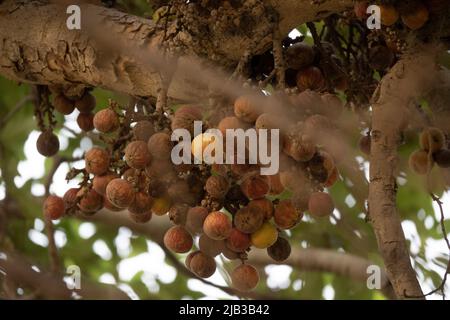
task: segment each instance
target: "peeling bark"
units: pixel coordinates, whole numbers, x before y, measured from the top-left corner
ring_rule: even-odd
[[[404,298],[408,296],[422,296],[422,291],[410,262],[410,257],[401,224],[401,219],[396,209],[396,198],[397,190],[396,179],[398,172],[398,158],[397,149],[401,141],[401,134],[408,120],[408,108],[411,102],[428,93],[433,85],[437,70],[435,61],[437,50],[433,48],[418,48],[403,57],[382,80],[374,96],[374,102],[372,116],[372,137],[370,161],[369,210],[369,218],[374,228],[380,253],[384,260],[386,270],[398,298]]]

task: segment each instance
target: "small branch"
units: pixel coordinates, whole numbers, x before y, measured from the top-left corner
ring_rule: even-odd
[[[284,90],[286,86],[285,73],[286,68],[284,58],[282,44],[282,37],[279,28],[278,23],[274,23],[273,38],[272,42],[273,46],[274,66],[276,72],[277,84],[277,89]]]
[[[9,111],[0,122],[0,128],[3,128],[6,123],[24,106],[29,102],[32,101],[32,97],[31,95],[27,95],[20,100],[19,101],[14,107],[14,108]]]
[[[68,289],[66,284],[63,280],[63,274],[49,272],[40,266],[38,266],[39,272],[31,267],[37,264],[28,262],[26,258],[10,252],[5,252],[8,259],[0,259],[0,269],[4,270],[5,275],[0,273],[0,277],[20,284],[34,290],[34,294],[38,295],[40,298],[51,299],[71,299],[72,295],[72,291]],[[127,295],[118,288],[111,285],[97,284],[93,284],[82,280],[81,288],[75,292],[85,299],[130,299]]]
[[[444,239],[446,243],[448,251],[448,260],[446,268],[445,273],[441,282],[439,286],[435,289],[421,296],[407,296],[413,298],[420,298],[429,296],[436,293],[440,291],[443,297],[444,301],[446,297],[445,291],[445,287],[448,275],[450,272],[450,242],[448,238],[446,229],[445,224],[445,217],[443,209],[443,203],[440,198],[432,193],[429,193],[433,201],[436,202],[439,207],[440,215],[440,222],[441,232],[443,233]]]
[[[49,256],[51,267],[51,271],[55,273],[59,272],[60,268],[60,261],[57,248],[55,241],[54,234],[54,228],[53,223],[51,219],[47,217],[44,217],[45,223],[46,234],[49,242],[48,245]],[[45,185],[45,196],[47,197],[50,193],[50,187],[53,180],[54,175],[62,163],[70,161],[74,161],[78,159],[70,159],[65,157],[58,156],[54,157],[54,161],[46,180]]]

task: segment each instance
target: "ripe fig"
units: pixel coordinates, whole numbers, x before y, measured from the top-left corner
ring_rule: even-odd
[[[74,102],[67,98],[62,94],[58,94],[54,97],[53,102],[54,109],[64,115],[68,115],[72,113],[74,111],[75,107],[75,106]]]
[[[60,218],[64,215],[65,209],[64,203],[63,199],[59,197],[54,195],[49,195],[44,202],[43,207],[44,216],[49,219],[54,220],[56,220]]]
[[[181,106],[175,113],[171,123],[171,130],[181,129],[185,129],[189,131],[192,136],[194,133],[194,121],[201,121],[202,117],[202,113],[200,108],[193,106],[185,105],[187,106]]]
[[[259,275],[257,270],[252,266],[248,264],[242,264],[234,269],[231,274],[232,284],[237,290],[242,291],[250,291],[254,289],[257,285],[259,281]]]
[[[291,252],[291,246],[288,241],[284,238],[282,237],[278,237],[277,241],[271,246],[267,248],[267,252],[270,257],[275,261],[280,262],[284,261],[290,256]]]
[[[199,249],[204,253],[212,257],[214,257],[220,254],[224,248],[225,244],[224,240],[216,240],[209,238],[206,234],[202,234],[199,239]]]
[[[183,227],[186,223],[187,217],[187,213],[190,207],[185,204],[178,204],[178,203],[173,205],[172,206],[169,211],[169,218],[172,222],[174,224],[179,225],[183,225]]]
[[[237,211],[234,217],[234,223],[236,228],[240,231],[246,233],[252,233],[258,230],[262,225],[264,221],[265,216],[263,212],[253,206],[247,206],[242,208]]]
[[[292,45],[287,48],[285,53],[285,57],[286,63],[288,67],[293,69],[298,70],[305,68],[309,66],[313,63],[315,58],[315,54],[314,50],[311,46],[304,43],[299,42]]]
[[[80,198],[78,205],[79,209],[84,213],[88,214],[92,214],[95,213],[100,210],[103,206],[104,201],[102,196],[96,192],[92,189],[87,190],[85,189],[80,189],[77,196]]]
[[[297,85],[299,91],[303,91],[307,89],[319,91],[325,88],[326,82],[321,70],[318,67],[311,66],[301,70],[297,74],[297,79],[296,77]]]
[[[95,108],[96,104],[96,100],[94,96],[90,93],[89,92],[85,92],[83,96],[79,99],[75,101],[75,106],[81,113],[85,113],[86,114],[91,112]]]
[[[94,176],[93,183],[93,189],[98,193],[103,196],[107,195],[106,194],[106,188],[109,182],[119,177],[118,176],[118,175],[114,173],[108,173],[104,175],[98,175]]]
[[[249,248],[250,244],[250,238],[248,234],[242,232],[235,228],[233,228],[229,236],[225,241],[226,241],[226,246],[231,250],[240,253],[240,252],[244,252]]]
[[[228,238],[231,232],[232,226],[230,218],[225,214],[219,211],[216,211],[209,214],[206,218],[203,225],[204,233],[212,239],[217,240],[222,240]]]
[[[235,100],[234,105],[234,110],[235,116],[245,122],[253,124],[257,119],[261,113],[253,98],[249,96],[241,96]]]
[[[423,27],[429,19],[429,12],[427,8],[424,4],[420,3],[417,3],[414,7],[413,11],[405,13],[402,13],[401,17],[403,24],[405,24],[409,29],[413,30],[417,30]]]
[[[137,122],[135,126],[133,128],[133,133],[135,140],[144,141],[144,142],[148,142],[149,138],[154,134],[154,127],[153,123],[147,120],[142,120]]]
[[[100,132],[105,133],[110,133],[118,129],[119,125],[120,125],[119,118],[115,111],[109,108],[101,110],[100,111],[96,113],[93,119],[93,123],[95,128]]]
[[[77,118],[77,123],[80,129],[86,132],[92,131],[94,128],[93,120],[94,118],[94,114],[92,113],[80,113]]]
[[[302,218],[303,214],[296,209],[291,200],[281,200],[275,208],[274,215],[274,221],[277,226],[282,229],[289,229],[295,226]]]
[[[165,233],[164,238],[164,243],[167,248],[174,252],[179,253],[186,253],[192,248],[193,242],[192,236],[189,233],[184,227],[180,226],[173,226]]]
[[[203,207],[199,206],[195,206],[197,207],[190,208],[187,212],[186,223],[186,228],[192,232],[195,233],[202,233],[203,231],[203,224],[206,217],[209,213],[207,209]]]
[[[50,157],[56,154],[59,150],[59,146],[60,146],[58,137],[50,130],[45,130],[47,131],[42,132],[39,136],[36,143],[37,149],[40,154],[46,157]]]
[[[169,210],[171,207],[172,202],[171,202],[170,198],[166,196],[162,196],[162,197],[155,198],[151,209],[152,213],[159,216],[165,215]]]
[[[229,188],[229,184],[226,178],[220,175],[213,175],[215,176],[211,176],[206,180],[205,187],[206,192],[213,198],[216,199],[222,199],[227,193]]]
[[[70,188],[70,189],[66,191],[63,197],[64,207],[66,211],[75,208],[78,200],[78,193],[80,189],[78,188]]]
[[[131,184],[125,180],[120,178],[116,178],[110,182],[107,186],[106,191],[106,195],[109,201],[115,206],[119,208],[126,208],[130,206],[133,201],[135,196],[135,192]]]
[[[274,210],[273,202],[266,198],[262,198],[260,199],[251,200],[248,204],[248,207],[261,212],[264,218],[264,220],[268,220],[272,218]]]
[[[226,130],[229,129],[242,129],[247,130],[250,126],[251,125],[242,121],[239,118],[232,116],[228,117],[226,117],[221,120],[218,125],[218,129],[221,131],[225,138],[226,134]]]
[[[257,199],[262,198],[267,195],[270,191],[270,183],[267,177],[259,174],[260,173],[248,173],[243,179],[241,183],[241,189],[242,191],[248,199]]]
[[[143,169],[150,163],[151,159],[151,155],[145,142],[137,140],[138,141],[133,141],[128,144],[125,149],[125,158],[126,162],[131,168],[138,169]]]
[[[330,195],[326,193],[322,192],[313,192],[309,198],[308,209],[309,213],[314,216],[317,217],[325,217],[331,215],[334,209],[334,203]]]
[[[269,222],[265,222],[258,230],[251,234],[251,244],[255,247],[260,249],[264,249],[274,244],[276,241],[278,237],[278,232],[275,226]]]
[[[172,142],[170,137],[167,133],[163,132],[159,132],[154,134],[149,138],[148,143],[148,149],[152,157],[152,158],[161,160],[166,159],[170,159],[172,148]]]
[[[372,47],[369,52],[369,65],[372,69],[379,70],[384,70],[392,65],[394,61],[395,57],[393,53],[387,46],[382,45],[378,45],[373,47]]]
[[[109,152],[101,148],[97,147],[94,147],[87,152],[86,153],[84,158],[85,160],[85,168],[87,172],[93,174],[97,175],[101,175],[107,172],[110,164],[110,157]]]
[[[215,259],[205,254],[201,251],[198,251],[197,254],[193,255],[191,259],[190,258],[189,266],[191,271],[198,276],[202,278],[208,278],[214,274],[216,269],[216,264]]]
[[[381,4],[383,5],[379,5],[380,9],[381,21],[382,24],[386,26],[391,26],[396,23],[399,18],[399,13],[393,5],[385,4]]]
[[[140,214],[144,214],[151,211],[153,200],[147,193],[143,192],[137,192],[133,200],[129,206],[128,209],[131,213],[139,215]]]

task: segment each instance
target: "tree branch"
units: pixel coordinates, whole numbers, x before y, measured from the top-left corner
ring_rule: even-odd
[[[255,265],[264,266],[270,264],[284,264],[289,265],[298,270],[304,271],[321,272],[328,272],[340,276],[346,277],[351,280],[366,283],[368,278],[367,268],[372,265],[376,265],[374,262],[352,254],[339,252],[333,250],[316,248],[309,248],[305,249],[293,249],[289,258],[285,261],[278,263],[270,259],[267,255],[265,251],[257,250],[253,250],[249,256],[249,261]],[[380,290],[389,298],[396,298],[392,291],[392,287],[384,270],[381,268],[381,285]]]
[[[64,275],[60,274],[50,273],[39,266],[39,272],[31,267],[36,264],[30,264],[25,258],[13,253],[7,252],[7,259],[0,259],[0,270],[3,270],[4,274],[0,273],[0,276],[13,281],[13,282],[32,289],[36,291],[38,296],[47,299],[71,299],[73,292],[68,289],[66,283],[62,280]],[[85,299],[130,299],[127,295],[117,288],[109,285],[104,285],[92,284],[82,280],[81,288],[75,292]]]
[[[425,95],[432,86],[436,71],[435,59],[437,52],[436,47],[416,48],[410,53],[405,55],[390,71],[382,80],[373,98],[374,102],[372,112],[372,137],[370,161],[369,208],[369,218],[374,228],[380,252],[384,260],[387,272],[396,294],[400,299],[409,296],[422,296],[422,291],[410,262],[410,257],[401,224],[401,220],[396,209],[396,199],[397,187],[396,183],[398,159],[397,149],[401,141],[401,133],[407,122],[408,107],[411,101]]]
[[[47,84],[73,86],[86,85],[99,87],[136,96],[156,96],[159,85],[159,70],[144,68],[134,58],[132,50],[125,55],[100,49],[90,36],[91,32],[88,25],[83,25],[81,30],[67,30],[66,25],[67,14],[64,6],[38,1],[24,3],[8,0],[0,4],[0,73],[12,80],[37,84]],[[82,6],[82,13],[98,19],[102,21],[102,30],[97,30],[113,39],[123,38],[128,39],[141,48],[148,48],[158,44],[164,30],[159,30],[152,21],[105,8],[90,5]],[[240,32],[238,36],[224,36],[223,32],[216,31],[204,39],[193,39],[185,30],[177,31],[176,37],[180,44],[189,55],[199,55],[203,52],[208,52],[208,56],[221,56],[220,62],[216,59],[216,64],[228,67],[235,66],[244,52],[245,44],[251,41],[254,30],[259,30],[260,26],[256,25],[246,33]],[[306,21],[311,21],[347,9],[353,2],[349,0],[326,1],[319,5],[311,5],[310,0],[272,0],[271,3],[280,15],[280,34],[286,34],[289,30]],[[187,81],[186,77],[199,77],[176,72],[168,94],[169,98],[177,100],[186,100],[206,96],[207,88],[199,87],[193,81]],[[270,36],[261,40],[251,54],[267,50],[271,44]],[[28,25],[26,33],[19,26]]]

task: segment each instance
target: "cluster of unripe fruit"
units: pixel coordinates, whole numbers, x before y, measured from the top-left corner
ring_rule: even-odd
[[[410,167],[416,174],[425,175],[432,169],[435,163],[442,168],[450,168],[450,151],[447,147],[446,138],[443,132],[439,128],[429,127],[422,131],[419,138],[420,148],[412,153],[409,158],[409,163]]]
[[[387,3],[378,4],[381,16],[381,23],[385,26],[392,26],[397,23],[400,19],[405,26],[412,30],[417,30],[423,27],[427,22],[429,20],[430,12],[438,12],[444,8],[444,1],[436,0],[428,0],[424,1],[420,0],[409,0],[403,1],[396,1],[395,5]],[[354,10],[357,17],[364,20],[368,16],[367,9],[369,5],[374,4],[368,1],[360,1],[355,3]]]
[[[52,88],[53,97],[52,106],[58,112],[64,115],[69,115],[76,109],[80,112],[77,118],[77,123],[81,130],[86,131],[90,131],[94,129],[93,121],[94,117],[93,111],[96,105],[96,99],[90,92],[86,90],[80,95],[69,97],[65,95],[62,91],[57,88]],[[59,150],[59,141],[57,136],[53,133],[51,129],[44,130],[38,138],[36,145],[38,152],[44,156],[50,157],[56,154]]]

